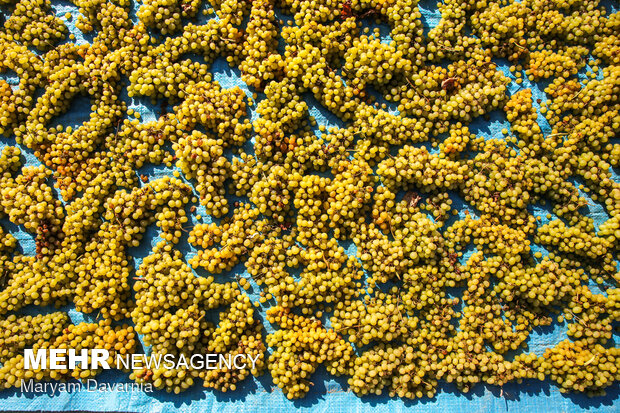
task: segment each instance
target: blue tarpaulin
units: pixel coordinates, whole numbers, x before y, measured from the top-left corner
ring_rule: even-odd
[[[50,394],[23,393],[20,389],[0,391],[0,410],[70,410],[160,412],[164,411],[211,412],[258,412],[301,411],[352,412],[373,411],[393,413],[408,410],[422,410],[430,412],[479,411],[541,412],[618,411],[619,387],[617,383],[609,388],[607,396],[594,398],[574,394],[564,395],[550,382],[527,381],[521,384],[508,384],[502,388],[478,384],[469,394],[460,393],[453,384],[441,383],[436,397],[409,401],[381,396],[358,397],[349,390],[344,378],[334,379],[321,368],[310,379],[315,385],[303,400],[289,401],[272,382],[268,372],[259,378],[245,380],[234,393],[220,393],[197,386],[177,396],[156,390],[150,394],[134,390],[96,391],[85,386],[79,391]],[[528,351],[541,355],[547,348],[566,338],[564,324],[555,323],[549,327],[535,329],[528,341]],[[502,138],[502,128],[511,128],[501,111],[493,111],[489,122],[479,118],[470,125],[470,131],[488,138]],[[230,68],[222,58],[213,63],[214,78],[225,88],[240,86],[250,98],[253,92],[241,81],[238,70]],[[79,44],[88,41],[75,26],[79,9],[69,2],[52,0],[54,12],[64,20]],[[59,124],[76,126],[88,118],[90,106],[85,99],[72,105],[68,113],[57,119]],[[20,250],[26,254],[35,255],[34,237],[6,219],[1,219],[0,224],[18,238]],[[136,268],[159,240],[157,228],[153,226],[148,231],[140,247],[130,249]],[[307,97],[311,115],[316,118],[318,125],[341,126],[344,125],[311,97]],[[130,107],[140,112],[144,121],[155,120],[160,108],[146,99],[135,99],[124,96]],[[421,6],[425,27],[434,27],[441,15],[433,2],[422,1]],[[99,383],[131,383],[127,374],[116,371],[106,371],[97,378]],[[532,88],[534,101],[539,98],[546,100],[541,87],[526,80],[521,86],[513,82],[509,88],[510,95],[524,88]],[[138,172],[152,178],[172,174],[173,168],[146,166]],[[608,218],[601,205],[592,201],[587,207],[597,226]],[[94,321],[96,317],[79,313],[70,307],[65,307],[73,322]],[[190,219],[190,224],[210,221],[204,210],[197,204],[198,209]],[[185,236],[177,246],[190,258],[196,250],[189,245]],[[29,149],[21,147],[28,166],[40,163]],[[541,207],[533,207],[531,212],[541,217],[543,223],[547,221],[548,210]],[[16,144],[14,137],[0,137],[0,147]],[[32,314],[55,310],[29,307],[20,312]],[[498,61],[500,69],[513,79],[507,62]],[[539,112],[539,121],[545,133],[549,133],[549,126]],[[3,78],[16,86],[17,77],[2,73]],[[239,264],[230,274],[244,274],[244,266]],[[255,283],[250,293],[252,299],[257,299],[259,290]],[[273,330],[264,319],[264,307],[259,314],[268,332]],[[256,119],[255,106],[249,106],[251,119]],[[615,10],[616,5],[606,3],[608,10]],[[67,11],[73,15],[69,20],[64,17]],[[198,214],[203,215],[202,222],[195,219]],[[231,275],[216,278],[223,281]],[[580,75],[585,79],[586,67]],[[201,19],[214,18],[212,14]],[[1,11],[7,16],[5,6]],[[463,212],[468,208],[461,204]]]

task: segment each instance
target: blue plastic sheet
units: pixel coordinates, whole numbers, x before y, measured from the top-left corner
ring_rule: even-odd
[[[411,401],[378,396],[358,397],[349,390],[345,379],[331,377],[320,367],[310,380],[315,384],[303,400],[289,401],[274,384],[268,373],[258,378],[251,378],[241,383],[234,393],[222,393],[196,386],[178,396],[162,391],[147,393],[134,390],[101,392],[84,387],[81,391],[46,394],[22,393],[19,389],[0,391],[0,410],[66,410],[156,412],[287,412],[291,411],[360,412],[372,411],[393,413],[414,410],[423,410],[428,412],[477,411],[536,412],[620,411],[617,404],[620,393],[618,383],[607,389],[607,396],[594,398],[574,394],[564,395],[550,382],[527,381],[521,384],[509,384],[502,387],[478,385],[468,394],[460,393],[453,384],[441,383],[437,395],[431,399],[427,398]],[[549,327],[535,329],[528,341],[528,351],[541,355],[547,348],[566,338],[566,325],[555,323]],[[502,138],[501,129],[511,127],[501,111],[493,111],[489,122],[479,118],[470,125],[470,131],[487,138]],[[223,59],[217,59],[212,68],[213,77],[225,88],[240,86],[249,98],[253,92],[241,81],[238,70],[230,68]],[[51,0],[55,14],[63,19],[80,44],[90,41],[74,25],[79,14],[77,7],[66,1]],[[18,239],[20,252],[30,255],[35,255],[34,237],[6,219],[1,219],[0,224]],[[128,250],[137,268],[159,240],[157,228],[149,228],[140,247]],[[87,119],[90,106],[85,99],[72,105],[68,113],[56,120],[58,124],[75,126]],[[312,116],[317,120],[316,134],[321,135],[317,125],[343,126],[342,122],[332,115],[310,96],[306,96]],[[159,110],[158,105],[152,105],[148,99],[135,99],[124,96],[130,107],[141,113],[144,122],[156,120]],[[420,6],[426,28],[436,26],[441,16],[433,1],[421,1]],[[116,371],[106,371],[97,378],[99,383],[131,383],[127,374]],[[508,89],[510,95],[524,88],[532,88],[534,103],[539,98],[545,100],[542,88],[525,80],[521,86],[513,82]],[[608,218],[602,206],[592,200],[587,208],[597,227]],[[151,179],[172,174],[173,168],[147,166],[138,171]],[[69,306],[63,309],[68,312],[73,322],[96,321],[94,316],[81,314]],[[197,212],[190,215],[189,225],[210,220],[203,207],[197,205]],[[186,235],[177,246],[188,259],[197,251],[188,244]],[[547,223],[548,207],[533,206],[530,211]],[[31,151],[21,146],[27,165],[40,165]],[[229,273],[215,278],[222,281],[236,274],[246,275],[242,264]],[[28,307],[20,313],[36,314],[55,310]],[[15,145],[14,137],[0,137],[0,149],[7,145]],[[499,68],[514,80],[507,62],[498,60]],[[274,330],[265,320],[263,306],[258,315],[264,323],[267,334]],[[548,134],[550,129],[540,112],[538,120],[544,133]],[[5,73],[0,76],[15,86],[18,81],[16,76]],[[260,290],[252,281],[251,298],[256,301]],[[454,195],[455,204],[461,207],[461,217],[468,208]],[[255,106],[250,106],[250,119],[257,118]],[[618,5],[603,2],[607,9],[615,11]],[[355,246],[349,246],[348,253],[355,254]],[[587,67],[579,74],[584,80]],[[534,251],[547,252],[539,247],[533,247]],[[73,18],[65,19],[65,13],[71,13]],[[201,22],[214,16],[199,17]],[[381,31],[384,35],[389,31],[383,27]],[[201,222],[196,219],[197,215],[202,215]],[[135,9],[140,5],[134,1]],[[0,10],[6,15],[6,8]],[[281,19],[291,19],[281,15]]]

